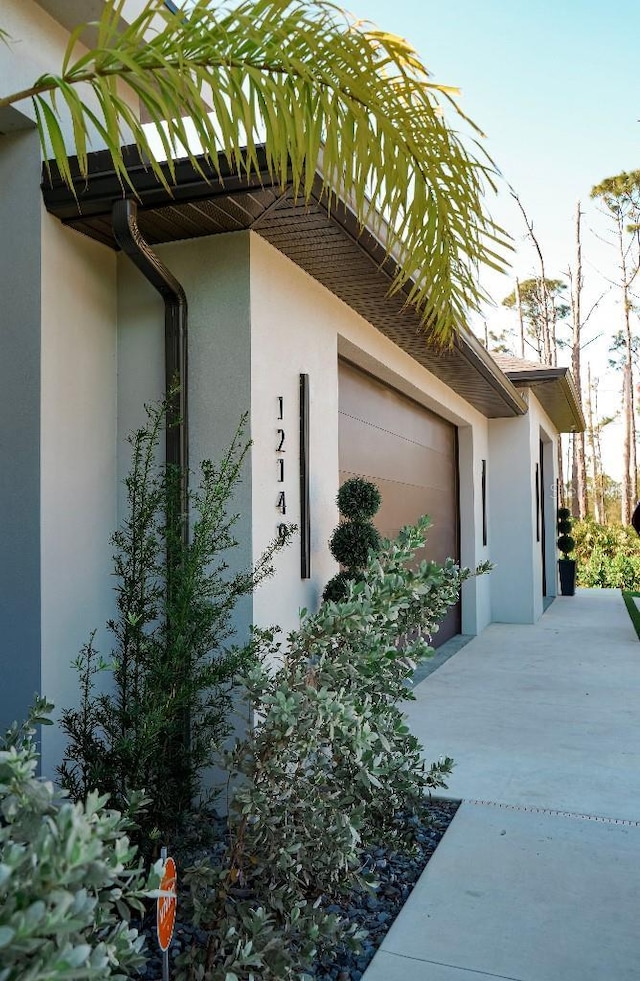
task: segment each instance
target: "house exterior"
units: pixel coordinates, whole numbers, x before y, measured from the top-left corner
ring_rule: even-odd
[[[348,201],[327,206],[319,190],[307,205],[273,182],[266,171],[246,182],[233,174],[203,180],[186,161],[179,164],[174,194],[169,196],[141,166],[132,166],[139,232],[186,296],[188,367],[184,365],[188,408],[188,454],[194,472],[202,459],[220,456],[246,410],[252,446],[235,504],[241,515],[235,561],[244,567],[256,559],[283,521],[297,523],[300,535],[278,557],[277,575],[239,605],[235,618],[241,636],[251,623],[295,627],[300,608],[314,608],[336,567],[326,544],[337,522],[336,493],[342,479],[357,474],[376,481],[384,497],[378,527],[388,536],[426,512],[435,521],[426,554],[440,560],[450,555],[470,567],[487,558],[496,564],[492,575],[470,580],[439,636],[480,633],[491,621],[533,623],[556,592],[555,522],[558,433],[585,428],[579,402],[568,370],[492,358],[470,332],[460,333],[449,350],[431,349],[402,294],[388,295],[395,263],[385,255],[383,229],[359,231]],[[6,680],[0,691],[0,724],[22,716],[35,691],[41,691],[62,708],[77,701],[77,679],[69,664],[89,635],[114,613],[109,538],[122,515],[121,480],[129,468],[127,434],[144,421],[144,405],[165,393],[165,301],[137,264],[119,248],[113,224],[113,204],[123,196],[106,153],[93,154],[89,181],[78,181],[75,195],[42,172],[38,140],[31,119],[14,111],[0,123],[2,323],[0,479],[0,652]],[[1,55],[19,85],[43,50],[55,63],[68,36],[71,4],[26,1],[11,7],[13,34],[26,40],[19,64],[14,52]],[[43,735],[43,770],[51,773],[62,752],[61,736],[54,728]]]

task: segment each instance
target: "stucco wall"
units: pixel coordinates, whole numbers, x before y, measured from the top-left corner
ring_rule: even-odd
[[[487,420],[316,281],[263,240],[251,234],[252,389],[254,555],[260,551],[281,520],[276,505],[280,489],[276,448],[278,397],[284,397],[287,442],[285,476],[289,521],[298,522],[300,513],[298,482],[298,381],[301,371],[310,374],[312,579],[301,580],[298,539],[280,559],[281,576],[263,586],[255,598],[256,623],[279,622],[285,629],[296,624],[299,607],[314,608],[326,581],[337,570],[326,545],[338,518],[335,502],[338,479],[338,399],[337,358],[342,355],[460,427],[461,561],[471,567],[491,553],[482,546],[480,480],[482,459],[487,457]],[[475,634],[489,622],[490,598],[489,576],[468,583],[463,604],[463,631]]]
[[[40,400],[41,214],[37,190],[40,166],[38,135],[34,131],[0,137],[0,219],[0,273],[2,354],[0,358],[0,503],[0,663],[4,672],[0,691],[0,728],[2,732],[15,719],[22,718],[40,684]]]
[[[42,218],[42,307],[41,462],[42,692],[56,704],[57,710],[77,704],[78,679],[70,664],[93,629],[98,629],[97,642],[104,651],[106,620],[113,615],[110,537],[116,526],[116,262],[114,252],[73,232],[45,213]],[[57,726],[43,731],[43,772],[52,773],[65,744]]]
[[[158,247],[157,252],[183,286],[188,300],[188,325],[190,465],[193,471],[192,486],[197,487],[199,466],[203,459],[218,460],[231,441],[243,413],[250,410],[250,370],[249,243],[248,232],[180,242]],[[128,471],[131,454],[125,437],[145,422],[144,404],[161,398],[164,390],[164,304],[160,297],[128,259],[120,255],[118,285],[119,333],[118,354],[118,472],[121,481]],[[235,530],[239,545],[230,558],[232,569],[247,568],[251,562],[251,470],[248,458],[231,507],[241,515]],[[253,620],[251,597],[246,597],[237,608],[235,623],[246,637],[246,626]],[[120,490],[120,512],[122,516],[123,494]],[[250,424],[245,432],[248,440],[251,436]]]
[[[556,473],[555,450],[557,438],[553,425],[532,392],[525,392],[529,409],[526,415],[517,419],[496,419],[489,422],[489,509],[491,525],[491,558],[497,565],[492,574],[492,620],[498,622],[531,623],[536,621],[543,612],[541,542],[536,541],[536,466],[540,458],[540,439],[546,440],[544,488],[546,519],[545,533],[547,584],[547,596],[555,596],[555,485]]]

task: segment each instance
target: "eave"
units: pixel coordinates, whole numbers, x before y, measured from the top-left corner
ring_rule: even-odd
[[[248,229],[264,238],[488,418],[522,416],[527,410],[525,400],[470,331],[460,331],[449,349],[436,349],[428,344],[418,314],[407,303],[407,292],[388,293],[397,265],[385,250],[383,222],[375,232],[368,228],[360,231],[354,211],[342,200],[327,201],[318,175],[309,203],[296,199],[290,184],[283,186],[269,174],[264,155],[260,156],[260,172],[248,178],[236,174],[221,162],[222,179],[204,158],[199,158],[204,177],[186,160],[176,161],[175,183],[170,194],[157,180],[151,171],[140,163],[135,148],[125,148],[128,169],[138,202],[138,221],[141,233],[151,245]],[[111,228],[111,205],[124,194],[107,151],[90,154],[88,178],[79,177],[76,166],[75,194],[66,187],[51,164],[52,180],[44,170],[42,188],[45,207],[65,224],[111,248],[118,249]],[[165,165],[168,183],[174,184]]]
[[[532,392],[554,424],[558,432],[583,432],[586,428],[586,423],[573,377],[568,367],[553,367],[542,365],[526,365],[525,361],[520,368],[516,366],[517,359],[504,359],[497,355],[497,360],[504,372],[517,389],[527,389]]]

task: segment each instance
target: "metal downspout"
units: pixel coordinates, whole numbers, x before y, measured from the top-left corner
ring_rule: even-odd
[[[162,296],[165,306],[165,396],[167,400],[168,412],[166,431],[166,466],[178,466],[181,477],[180,487],[181,533],[185,544],[188,536],[188,415],[187,392],[188,383],[187,364],[187,301],[184,289],[143,238],[137,224],[137,204],[128,198],[115,201],[112,210],[112,222],[114,237],[122,250],[140,270],[148,281]]]

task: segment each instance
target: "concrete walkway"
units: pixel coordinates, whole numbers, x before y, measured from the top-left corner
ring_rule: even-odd
[[[416,701],[408,704],[412,728],[425,746],[428,761],[446,753],[457,761],[447,794],[464,800],[443,841],[364,976],[364,981],[482,981],[493,978],[515,981],[633,981],[640,979],[640,646],[618,590],[579,590],[574,598],[558,598],[535,626],[493,624],[415,688]]]

